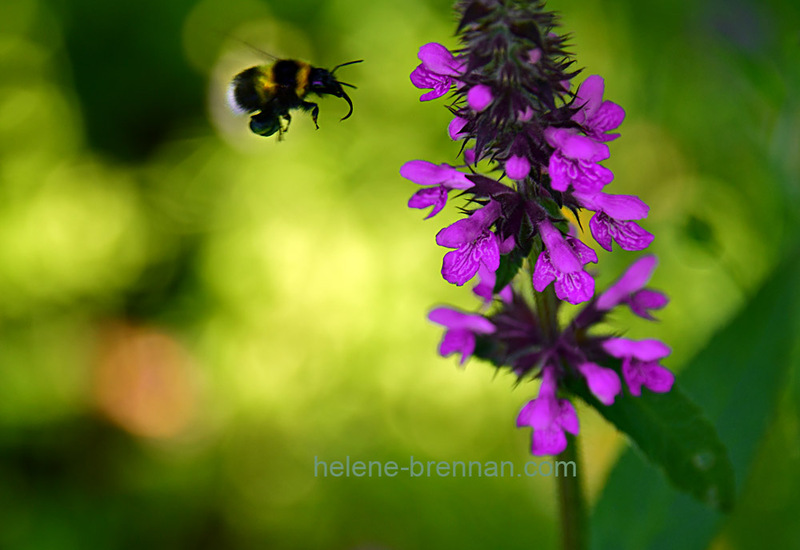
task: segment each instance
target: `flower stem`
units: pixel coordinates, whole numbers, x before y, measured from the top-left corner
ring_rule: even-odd
[[[550,341],[554,341],[558,335],[559,331],[557,316],[558,304],[552,284],[540,292],[534,292],[534,298],[538,312],[539,322],[541,323],[542,329],[546,337]]]
[[[565,474],[557,476],[558,487],[559,509],[561,521],[562,550],[585,550],[589,547],[588,524],[586,512],[586,504],[583,497],[580,475],[581,471],[576,437],[568,435],[568,444],[565,450],[557,456],[557,460],[575,464],[573,469],[568,464],[565,468]],[[565,475],[570,473],[575,475]]]

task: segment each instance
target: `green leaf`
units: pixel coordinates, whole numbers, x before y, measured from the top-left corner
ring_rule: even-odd
[[[680,379],[683,389],[690,393],[714,423],[721,439],[726,446],[740,487],[744,484],[759,443],[764,434],[791,369],[797,367],[797,357],[792,355],[798,332],[800,254],[796,253],[780,265],[757,293],[731,322],[713,337],[706,348],[693,359]],[[624,453],[610,475],[592,518],[592,548],[598,550],[618,550],[683,548],[687,550],[707,548],[723,519],[720,514],[691,500],[670,487],[656,469],[629,450]]]
[[[500,265],[496,273],[496,279],[495,286],[493,290],[494,295],[498,293],[513,280],[522,265],[522,259],[513,254],[502,255],[500,261]]]
[[[733,469],[724,446],[721,442],[712,423],[706,418],[701,410],[681,390],[676,383],[668,393],[656,394],[645,390],[639,398],[626,393],[619,395],[612,406],[605,406],[594,397],[582,379],[569,388],[631,438],[647,458],[661,467],[674,486],[715,508],[729,510],[733,503],[735,490]]]
[[[561,207],[557,202],[550,198],[540,198],[540,205],[544,207],[547,213],[552,220],[565,220],[565,219],[561,210]]]
[[[499,268],[496,272],[496,279],[493,293],[496,294],[505,288],[514,278],[521,268],[524,260],[527,255],[527,251],[523,251],[517,247],[513,251],[508,254],[501,256]]]

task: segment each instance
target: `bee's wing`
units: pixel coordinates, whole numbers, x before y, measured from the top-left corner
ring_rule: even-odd
[[[278,61],[279,59],[278,57],[263,50],[241,39],[236,39],[240,42],[255,52],[268,58],[274,61]]]
[[[245,46],[260,56],[262,56],[274,61],[280,60],[278,57],[265,51],[242,39],[236,36],[232,36],[230,33],[219,31],[216,32],[224,39],[233,40]]]

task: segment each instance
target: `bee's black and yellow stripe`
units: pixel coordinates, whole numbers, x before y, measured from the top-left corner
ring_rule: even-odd
[[[265,95],[274,94],[288,95],[291,94],[298,98],[302,98],[307,94],[309,85],[309,77],[311,70],[311,66],[306,62],[294,60],[279,60],[269,67],[268,80],[265,84]]]
[[[310,76],[312,68],[310,64],[296,60],[280,60],[271,65],[263,65],[252,67],[238,74],[234,79],[231,86],[231,104],[237,111],[246,112],[253,112],[263,108],[269,101],[277,98],[285,108],[295,108],[309,92]]]
[[[308,63],[302,62],[295,62],[298,64],[298,68],[296,76],[296,89],[295,87],[296,94],[300,99],[307,95],[309,88],[309,78],[312,67]]]

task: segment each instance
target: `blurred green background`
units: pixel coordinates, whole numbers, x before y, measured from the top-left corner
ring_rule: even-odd
[[[513,426],[518,410],[537,390],[474,361],[462,369],[435,354],[441,331],[424,320],[427,310],[441,302],[474,308],[469,290],[449,286],[439,275],[442,252],[432,238],[455,215],[454,209],[427,222],[404,205],[416,187],[398,176],[400,164],[414,158],[454,163],[459,147],[447,139],[444,101],[421,104],[408,79],[419,45],[435,40],[454,47],[452,4],[443,0],[392,2],[357,0],[188,0],[99,3],[92,0],[3,0],[0,27],[0,549],[158,548],[397,549],[432,548],[555,548],[558,543],[553,478],[315,478],[313,460],[432,460],[527,461],[530,432]],[[800,179],[800,10],[793,1],[650,3],[560,0],[551,2],[572,38],[579,66],[606,77],[606,97],[626,107],[627,118],[607,164],[617,174],[611,192],[639,194],[652,208],[645,227],[657,236],[652,248],[662,260],[652,283],[672,296],[657,325],[616,314],[612,326],[635,338],[660,337],[674,348],[667,365],[679,372],[750,299],[796,244]],[[710,542],[712,548],[796,547],[800,534],[793,520],[800,511],[800,384],[796,370],[784,370],[775,394],[751,392],[765,403],[752,420],[759,428],[739,507]],[[279,56],[304,59],[321,68],[364,57],[365,63],[342,69],[339,78],[357,85],[354,116],[340,124],[347,106],[335,98],[321,99],[320,130],[298,113],[284,142],[254,136],[223,100],[231,76],[263,59],[242,41]],[[626,441],[591,411],[582,408],[583,468],[590,500],[595,503]],[[637,255],[601,253],[599,282],[607,285]],[[790,327],[795,311],[776,306],[767,313]],[[786,367],[755,359],[754,372]],[[748,343],[746,319],[737,336]],[[713,401],[717,385],[703,389]]]

